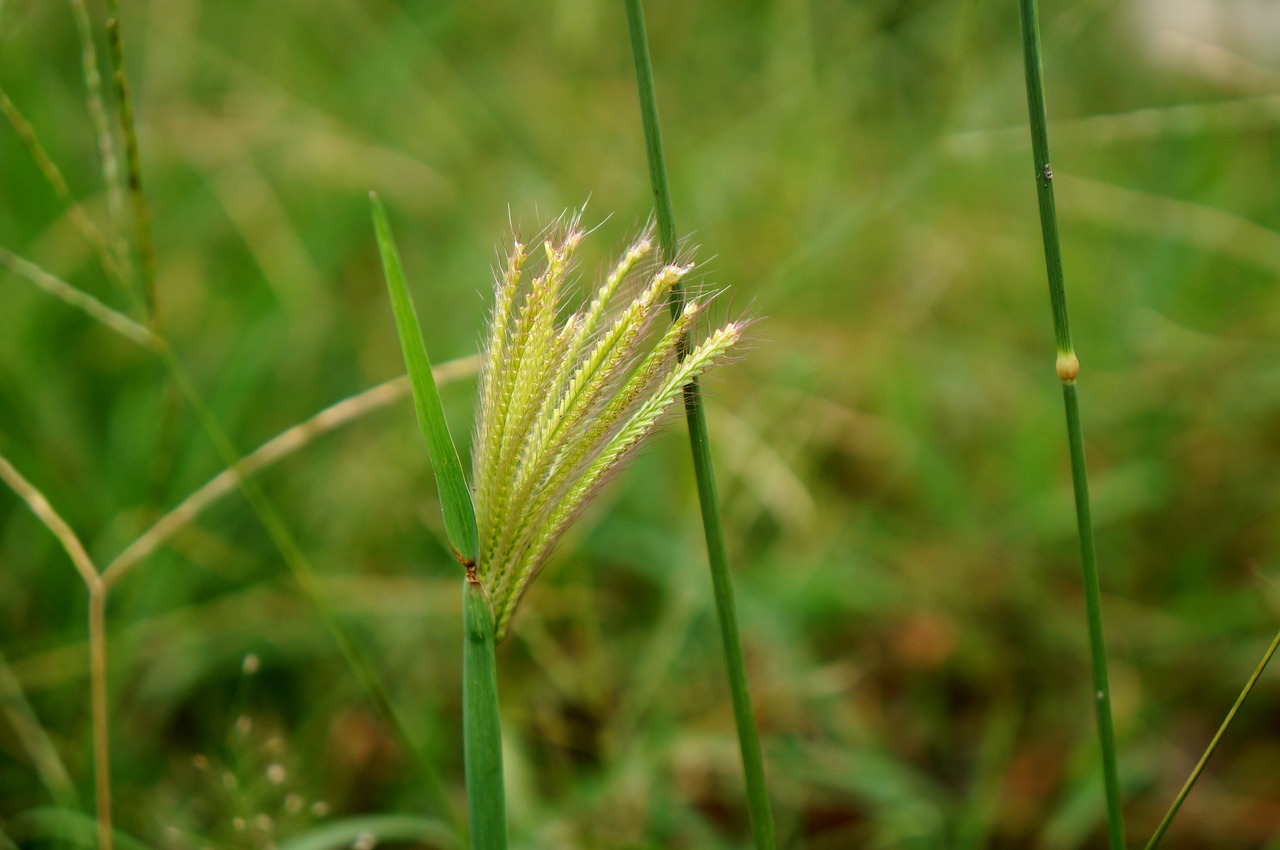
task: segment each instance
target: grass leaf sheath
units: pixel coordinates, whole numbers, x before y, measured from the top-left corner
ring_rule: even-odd
[[[463,677],[463,724],[465,772],[472,845],[473,850],[506,850],[508,841],[496,671],[495,643],[492,611],[478,582],[466,580],[463,589],[464,633]]]

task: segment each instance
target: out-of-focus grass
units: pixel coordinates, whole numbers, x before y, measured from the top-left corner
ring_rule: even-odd
[[[653,5],[649,24],[677,210],[737,304],[763,315],[752,352],[708,385],[746,645],[782,843],[797,847],[1090,847],[1102,833],[1069,489],[1025,136],[1016,13],[998,3],[810,3]],[[247,447],[400,370],[364,200],[376,188],[393,209],[433,350],[442,360],[475,351],[496,243],[510,218],[532,232],[546,215],[589,199],[609,245],[647,216],[649,199],[621,7],[570,0],[548,5],[329,3],[222,4],[178,1],[122,8],[159,257],[159,298],[166,329],[236,443]],[[1280,240],[1280,72],[1270,52],[1209,30],[1182,36],[1152,29],[1140,3],[1080,1],[1042,9],[1058,198],[1082,383],[1130,833],[1148,835],[1274,632],[1280,604],[1280,302],[1275,293]],[[736,847],[747,833],[684,442],[672,433],[641,460],[562,550],[501,651],[513,837],[527,845],[565,847]],[[378,721],[246,505],[232,496],[126,578],[110,597],[112,712],[118,827],[164,847],[265,843],[252,821],[296,792],[307,808],[273,837],[343,814],[417,812],[427,805],[413,761]],[[151,356],[9,274],[0,279],[0,452],[43,490],[102,562],[222,467]],[[262,482],[332,588],[332,596],[460,796],[456,567],[447,552],[412,417],[404,407],[347,426],[265,473]],[[86,800],[90,799],[84,593],[59,548],[15,498],[0,495],[0,639],[7,662]],[[71,15],[61,4],[11,1],[0,7],[0,79],[94,216],[106,216]],[[1165,847],[1258,847],[1276,839],[1277,688],[1263,680],[1176,823]],[[0,245],[126,310],[9,128],[0,128]],[[51,802],[7,715],[1,733],[0,818]],[[467,434],[470,385],[443,392],[454,434]],[[265,773],[275,758],[288,769],[280,786]]]

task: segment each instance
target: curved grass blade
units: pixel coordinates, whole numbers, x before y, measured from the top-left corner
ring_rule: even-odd
[[[473,850],[505,850],[508,846],[503,767],[497,693],[494,617],[481,585],[470,577],[464,583],[464,614],[463,721],[465,773]]]
[[[375,193],[370,193],[374,223],[385,275],[420,426],[425,438],[439,489],[447,536],[457,559],[468,568],[475,566],[478,549],[478,535],[474,507],[455,445],[448,428],[421,331],[407,287],[400,258],[394,242],[385,209]]]

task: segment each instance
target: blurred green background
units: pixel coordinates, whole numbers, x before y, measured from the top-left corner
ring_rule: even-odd
[[[1066,448],[1035,199],[1015,3],[988,0],[660,2],[647,13],[679,229],[698,245],[705,286],[730,288],[723,310],[759,316],[750,352],[708,381],[710,413],[750,673],[783,847],[1099,847],[1102,806]],[[403,370],[368,218],[367,191],[385,196],[437,363],[475,351],[499,243],[589,199],[585,274],[594,275],[648,216],[651,202],[621,3],[124,1],[122,19],[157,251],[161,325],[242,452],[330,405]],[[1144,843],[1278,627],[1280,605],[1280,8],[1264,0],[1062,0],[1041,8],[1054,172],[1077,345],[1130,840]],[[386,727],[242,496],[232,492],[127,576],[108,598],[113,771],[119,828],[154,847],[269,847],[359,813],[437,814],[425,765]],[[567,539],[528,597],[498,658],[514,845],[532,848],[743,848],[750,839],[683,426],[675,422]],[[425,450],[404,401],[313,440],[260,478],[457,805],[461,806],[459,569],[447,553]],[[101,565],[224,465],[155,357],[8,272],[0,276],[0,452],[50,498]],[[67,768],[82,809],[92,812],[85,588],[57,543],[8,488],[0,491],[0,643],[6,713],[0,720],[0,821],[22,845],[23,813],[59,797],[27,753],[41,729]],[[108,207],[69,4],[11,0],[0,4],[0,80],[93,218],[106,227]],[[1280,848],[1280,687],[1268,672],[1163,845],[1184,848]],[[0,126],[0,245],[128,313],[11,126]],[[461,379],[444,392],[457,435],[469,432],[473,383]],[[105,9],[89,4],[105,61]]]

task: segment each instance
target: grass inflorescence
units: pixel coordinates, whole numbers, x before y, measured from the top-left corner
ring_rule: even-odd
[[[472,844],[478,850],[501,850],[508,845],[494,647],[508,633],[517,605],[560,537],[613,473],[634,453],[690,382],[727,357],[741,339],[745,323],[730,320],[687,349],[692,332],[710,299],[688,299],[672,322],[662,327],[670,294],[694,268],[692,263],[656,263],[654,242],[647,231],[635,240],[585,301],[570,312],[575,256],[586,235],[578,215],[565,215],[530,252],[517,238],[496,276],[493,308],[481,356],[471,487],[466,485],[431,371],[429,358],[384,208],[374,194],[373,214],[391,301],[420,424],[436,474],[450,547],[465,569],[464,596],[463,737]]]
[[[532,260],[525,246],[515,241],[495,288],[495,302],[481,364],[481,385],[472,468],[481,548],[476,569],[495,609],[497,639],[504,637],[520,598],[566,528],[619,465],[633,453],[692,379],[724,359],[741,338],[743,323],[730,322],[710,333],[681,360],[677,348],[706,308],[707,300],[689,300],[675,321],[660,330],[669,291],[693,269],[692,264],[654,264],[654,243],[646,233],[631,244],[585,304],[561,319],[575,253],[585,234],[575,216],[538,246]],[[638,294],[630,298],[624,294],[638,287]]]

